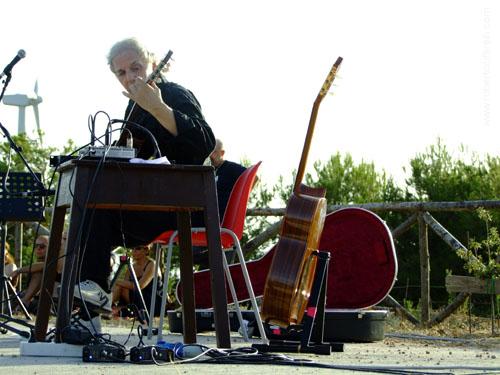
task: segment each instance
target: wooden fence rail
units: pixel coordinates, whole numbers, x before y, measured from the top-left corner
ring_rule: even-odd
[[[421,279],[421,313],[420,320],[389,295],[383,302],[397,309],[411,322],[416,325],[431,326],[441,322],[461,305],[467,299],[468,293],[459,293],[444,309],[434,316],[429,315],[431,311],[430,296],[430,259],[428,239],[428,228],[433,231],[455,251],[466,248],[433,217],[429,212],[442,212],[471,211],[481,208],[492,210],[500,209],[500,200],[481,200],[477,201],[445,202],[390,202],[344,205],[328,205],[328,213],[347,207],[357,207],[376,212],[408,212],[412,214],[402,223],[391,231],[394,238],[399,237],[417,223],[419,228],[420,271]],[[243,251],[247,253],[257,248],[269,240],[277,236],[282,221],[278,221],[250,241],[245,244]],[[285,208],[252,208],[247,211],[247,216],[284,216]]]

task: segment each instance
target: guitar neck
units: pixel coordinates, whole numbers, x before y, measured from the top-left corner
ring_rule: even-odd
[[[330,88],[343,59],[342,57],[338,57],[336,61],[333,65],[326,79],[323,84],[317,97],[314,103],[304,144],[302,153],[293,190],[296,195],[300,192],[300,188],[304,175],[308,156],[314,131],[317,116],[319,107],[322,100]]]
[[[298,169],[293,191],[297,194],[299,193],[301,184],[304,176],[306,166],[310,148],[315,127],[316,120],[320,102],[317,98],[314,104],[313,109],[311,114],[308,128]]]
[[[165,57],[160,61],[154,70],[147,79],[147,82],[150,83],[155,80],[159,77],[166,64],[167,64],[171,57],[173,53],[173,51],[169,50]]]

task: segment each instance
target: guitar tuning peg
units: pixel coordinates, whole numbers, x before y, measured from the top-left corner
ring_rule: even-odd
[[[171,63],[173,60],[174,59],[170,59],[170,61],[166,63],[164,67],[162,69],[162,73],[166,74],[167,73],[169,72],[171,67]]]
[[[335,92],[330,89],[327,93],[327,95],[331,96],[335,95]],[[337,87],[338,85],[334,83],[333,82],[332,87]]]

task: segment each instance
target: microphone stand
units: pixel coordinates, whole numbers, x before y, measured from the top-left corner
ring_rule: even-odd
[[[27,319],[31,318],[28,312],[16,293],[9,281],[4,274],[5,249],[6,237],[6,224],[7,218],[2,216],[7,214],[8,208],[0,207],[3,214],[0,218],[1,231],[0,242],[0,281],[0,333],[4,333],[8,330],[28,339],[33,337],[34,326],[28,323],[23,320],[12,317],[12,312],[10,304],[10,298],[7,298],[8,315],[4,314],[4,296],[9,296],[9,290],[13,293],[15,298]],[[46,197],[51,195],[55,195],[55,191],[46,189],[44,185],[38,176],[32,169],[24,157],[21,148],[14,142],[7,129],[0,123],[0,129],[9,142],[10,146],[19,156],[40,190],[15,193],[23,196],[38,196]],[[11,79],[10,72],[5,75],[4,86],[0,94],[0,103]],[[2,182],[2,190],[4,195],[7,196],[13,195],[6,189],[8,175],[6,175]],[[9,325],[12,321],[29,329],[29,332],[18,329]]]
[[[0,223],[1,227],[0,250],[0,333],[5,333],[9,330],[25,338],[30,339],[34,336],[34,326],[31,324],[21,319],[17,319],[12,316],[12,309],[10,303],[11,299],[15,300],[26,318],[31,320],[29,313],[17,294],[10,281],[5,275],[4,263],[5,261],[5,249],[7,226],[7,220],[22,221],[32,221],[33,217],[28,219],[18,212],[18,215],[13,214],[12,205],[6,201],[11,198],[14,202],[19,201],[32,200],[36,197],[46,197],[55,193],[55,191],[46,189],[37,174],[31,168],[22,154],[21,150],[11,138],[9,133],[0,122],[0,128],[9,141],[11,147],[16,151],[28,170],[30,175],[33,179],[35,189],[30,191],[20,192],[11,192],[7,190],[7,173],[2,179],[2,191],[0,203]],[[28,331],[16,328],[10,324],[13,323],[25,327]],[[7,314],[4,313],[4,302],[7,302]],[[35,219],[40,221],[40,216]],[[31,215],[36,214],[33,211]]]
[[[5,74],[6,78],[3,83],[4,83],[4,86],[0,95],[0,103],[5,93],[7,87],[11,79],[11,73]]]

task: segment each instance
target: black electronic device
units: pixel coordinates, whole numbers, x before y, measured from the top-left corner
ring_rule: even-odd
[[[62,340],[64,343],[76,345],[84,345],[90,343],[94,337],[90,331],[77,326],[69,326],[62,331]]]
[[[141,333],[143,336],[147,336],[149,333],[149,329],[141,326]],[[151,330],[151,334],[154,335],[158,335],[158,328],[152,328]]]
[[[123,347],[106,343],[98,343],[84,346],[82,350],[82,358],[84,362],[121,362],[125,361],[126,353]]]
[[[51,167],[57,167],[65,162],[70,160],[74,160],[78,158],[77,156],[71,155],[51,155],[49,161],[50,168]]]
[[[2,173],[0,175],[0,333],[5,333],[6,329],[18,334],[26,338],[30,337],[34,327],[30,324],[26,322],[20,323],[30,331],[22,331],[15,327],[21,321],[13,317],[12,304],[15,301],[27,320],[33,320],[26,307],[20,298],[9,278],[5,274],[5,261],[7,234],[7,221],[18,222],[40,221],[44,219],[44,198],[47,191],[40,182],[41,174],[18,172]],[[15,325],[10,325],[10,323],[15,323]]]
[[[172,350],[158,346],[144,346],[142,347],[135,347],[131,348],[130,355],[130,361],[135,363],[146,362],[151,363],[155,361],[163,361],[165,362],[173,360],[174,354]]]
[[[127,161],[136,157],[136,149],[129,147],[107,146],[87,146],[79,151],[79,157],[86,159],[101,159],[105,157],[107,159],[119,160],[123,160]]]

